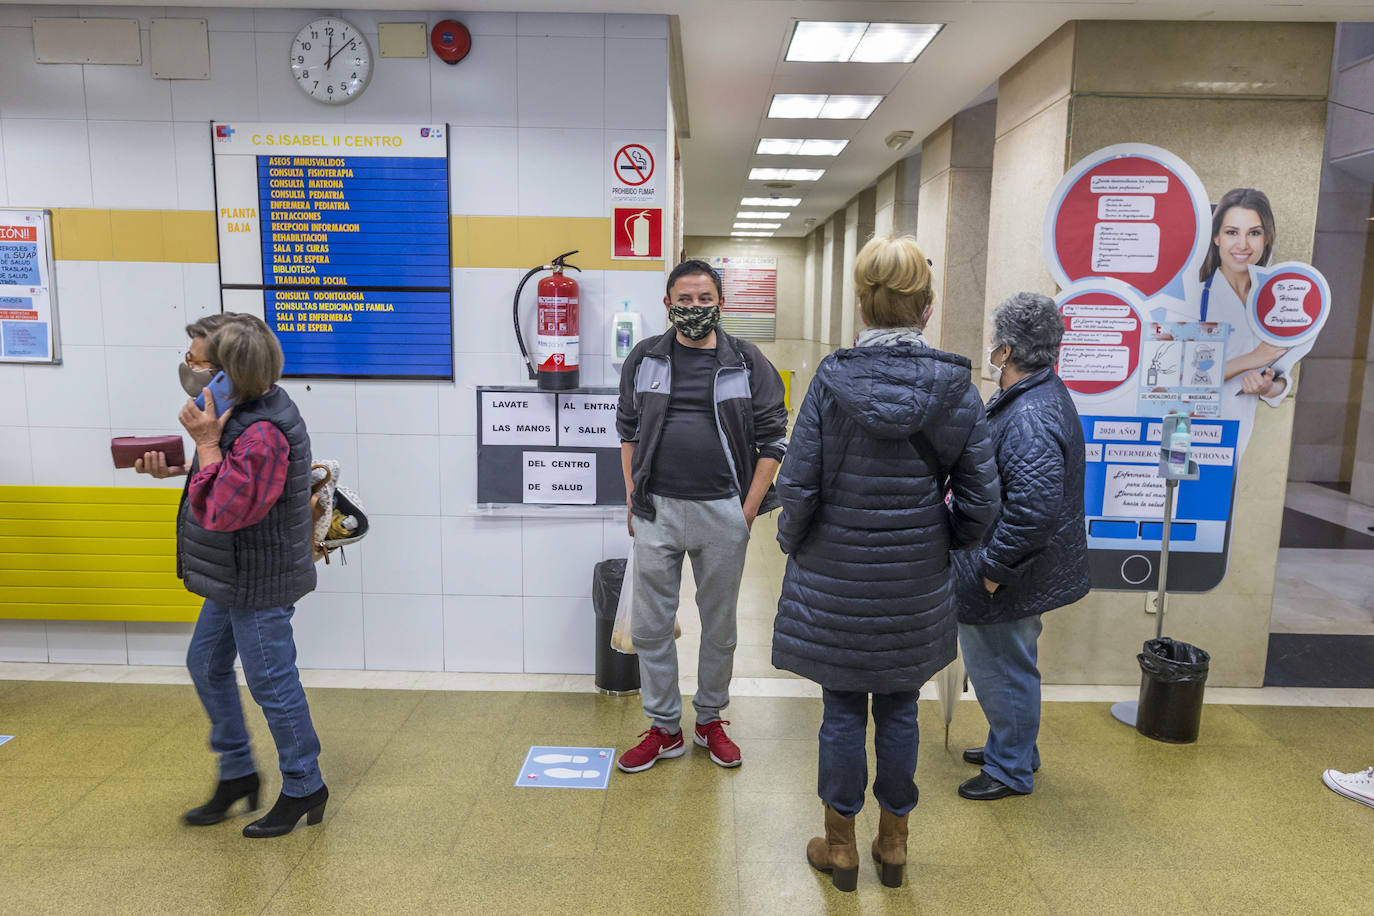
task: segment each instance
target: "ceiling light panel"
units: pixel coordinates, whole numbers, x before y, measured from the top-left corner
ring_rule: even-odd
[[[867,22],[834,22],[813,21],[796,23],[785,59],[789,61],[820,62],[839,62],[848,61],[863,37],[868,27]]]
[[[734,229],[776,229],[781,228],[781,223],[775,222],[736,222],[732,225]]]
[[[841,139],[799,139],[761,138],[755,153],[762,155],[838,156],[844,149],[849,141]]]
[[[732,231],[731,234],[734,237],[757,237],[764,238],[771,237],[775,234],[770,231]]]
[[[824,94],[775,94],[772,99],[767,117],[774,119],[813,119],[818,117],[829,96]]]
[[[815,62],[852,62],[907,63],[914,61],[941,29],[938,24],[843,22],[797,22],[785,57],[786,61]]]
[[[749,175],[749,180],[760,181],[817,181],[825,174],[825,169],[792,169],[770,168],[751,168]]]
[[[801,202],[801,198],[743,197],[740,204],[742,206],[777,207],[797,207]]]
[[[824,119],[867,119],[885,97],[881,95],[829,95],[817,117]]]
[[[912,63],[940,31],[941,26],[930,24],[900,23],[871,23],[849,60],[856,62],[873,62]]]
[[[771,219],[782,220],[788,218],[792,213],[785,211],[739,211],[736,215],[735,219]]]

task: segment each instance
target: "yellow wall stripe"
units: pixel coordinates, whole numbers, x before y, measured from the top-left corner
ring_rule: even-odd
[[[212,211],[80,209],[64,208],[54,209],[54,249],[57,260],[217,263],[216,222]],[[577,266],[590,270],[664,271],[665,261],[624,261],[611,259],[611,219],[603,218],[458,216],[451,217],[452,266],[456,268],[532,268],[567,250],[578,249]]]
[[[175,575],[175,517],[180,491],[171,489],[0,486],[0,614],[0,618],[180,622],[195,620],[202,600],[186,591]]]

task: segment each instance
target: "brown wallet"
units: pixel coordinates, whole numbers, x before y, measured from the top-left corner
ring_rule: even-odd
[[[183,440],[177,434],[145,437],[116,437],[111,439],[111,451],[115,468],[131,468],[135,466],[135,462],[149,452],[164,452],[168,467],[179,467],[185,463]]]

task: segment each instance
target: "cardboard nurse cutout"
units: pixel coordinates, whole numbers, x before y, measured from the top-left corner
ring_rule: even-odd
[[[1234,484],[1260,399],[1276,406],[1291,391],[1290,370],[1310,349],[1329,312],[1332,297],[1324,277],[1309,265],[1291,262],[1269,266],[1259,263],[1272,252],[1274,229],[1267,196],[1250,188],[1228,192],[1226,211],[1214,213],[1199,178],[1186,163],[1166,150],[1144,144],[1122,144],[1095,151],[1071,168],[1056,188],[1044,220],[1043,253],[1062,291],[1057,299],[1066,326],[1057,371],[1071,392],[1081,416],[1087,451],[1085,499],[1092,584],[1099,589],[1152,590],[1157,587],[1156,561],[1163,532],[1164,487],[1155,474],[1164,416],[1174,411],[1191,415],[1199,479],[1181,481],[1171,531],[1170,590],[1201,592],[1216,587],[1227,572]]]

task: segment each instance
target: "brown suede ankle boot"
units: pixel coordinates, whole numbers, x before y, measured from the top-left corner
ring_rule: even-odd
[[[880,807],[879,835],[873,841],[872,852],[874,860],[879,864],[881,881],[884,886],[894,888],[902,886],[907,855],[908,821],[909,815],[898,816]]]
[[[825,838],[815,837],[810,840],[807,847],[807,858],[812,867],[831,875],[836,890],[851,892],[856,889],[858,876],[858,852],[855,837],[855,818],[845,817],[827,804],[825,808]]]

